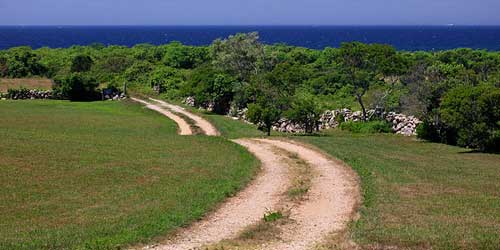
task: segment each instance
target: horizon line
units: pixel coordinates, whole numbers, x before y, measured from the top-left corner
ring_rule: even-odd
[[[0,27],[28,27],[80,27],[93,27],[91,26],[100,27],[98,26],[107,27],[113,26],[118,27],[142,27],[146,26],[155,27],[472,27],[470,26],[478,27],[483,26],[500,27],[500,24],[0,24]]]

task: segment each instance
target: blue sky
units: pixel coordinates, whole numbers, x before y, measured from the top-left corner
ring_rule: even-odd
[[[316,25],[438,25],[444,24],[471,25],[500,25],[500,0],[249,0],[245,1],[241,0],[0,0],[0,25],[289,25],[293,24]]]

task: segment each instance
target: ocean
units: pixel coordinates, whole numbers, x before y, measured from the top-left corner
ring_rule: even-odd
[[[357,41],[368,43],[376,43],[389,44],[401,50],[414,51],[422,50],[431,51],[466,47],[470,48],[500,51],[500,26],[454,26],[447,26],[0,26],[0,49],[6,49],[17,46],[31,46],[32,48],[49,47],[53,48],[68,47],[75,45],[88,45],[94,43],[101,43],[105,45],[119,45],[132,46],[139,43],[164,44],[173,41],[178,41],[188,45],[208,45],[216,38],[223,38],[235,33],[258,31],[262,42],[269,44],[282,43],[316,49],[322,49],[326,47],[338,47],[342,42]]]

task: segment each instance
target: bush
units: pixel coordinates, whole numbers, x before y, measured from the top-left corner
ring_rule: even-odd
[[[298,124],[305,128],[305,132],[310,134],[315,130],[319,130],[319,120],[323,110],[320,109],[316,99],[313,95],[309,94],[299,94],[294,97],[290,109],[284,115],[294,123]]]
[[[12,99],[25,99],[29,96],[29,92],[30,90],[26,88],[22,87],[18,89],[13,89],[9,88],[7,92],[7,98]]]
[[[441,105],[440,114],[445,125],[454,129],[457,133],[457,143],[459,146],[477,149],[484,151],[493,151],[498,150],[498,141],[500,130],[500,89],[489,85],[475,87],[469,86],[457,87],[446,94]]]
[[[358,122],[354,122],[350,121],[352,122],[345,122],[340,125],[341,130],[346,130],[355,133],[392,133],[392,129],[390,124],[388,122],[384,121],[380,121]]]
[[[55,84],[53,88],[53,95],[59,99],[68,99],[74,101],[89,101],[96,100],[100,98],[99,92],[96,90],[98,86],[97,81],[93,78],[89,77],[79,74],[71,74],[71,75],[54,80]]]
[[[441,138],[435,125],[430,122],[426,120],[418,126],[416,130],[417,134],[417,138],[430,141],[433,142],[441,142]]]
[[[86,72],[90,70],[93,64],[93,61],[91,57],[87,55],[79,55],[72,59],[71,70],[73,72]]]

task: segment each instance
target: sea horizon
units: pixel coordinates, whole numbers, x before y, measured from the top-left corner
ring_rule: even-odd
[[[434,51],[461,48],[484,49],[492,51],[500,51],[500,25],[455,25],[451,24],[435,25],[274,25],[132,25],[104,25],[0,25],[0,49],[7,49],[19,46],[29,46],[35,49],[43,47],[58,48],[64,48],[79,45],[89,45],[95,43],[100,43],[104,45],[118,45],[131,47],[138,44],[149,43],[155,45],[166,44],[173,41],[178,41],[184,44],[196,46],[208,45],[214,40],[238,33],[259,32],[262,43],[270,44],[284,44],[315,49],[323,49],[327,47],[337,47],[344,42],[357,41],[367,43],[376,43],[389,44],[400,50],[413,51]]]

